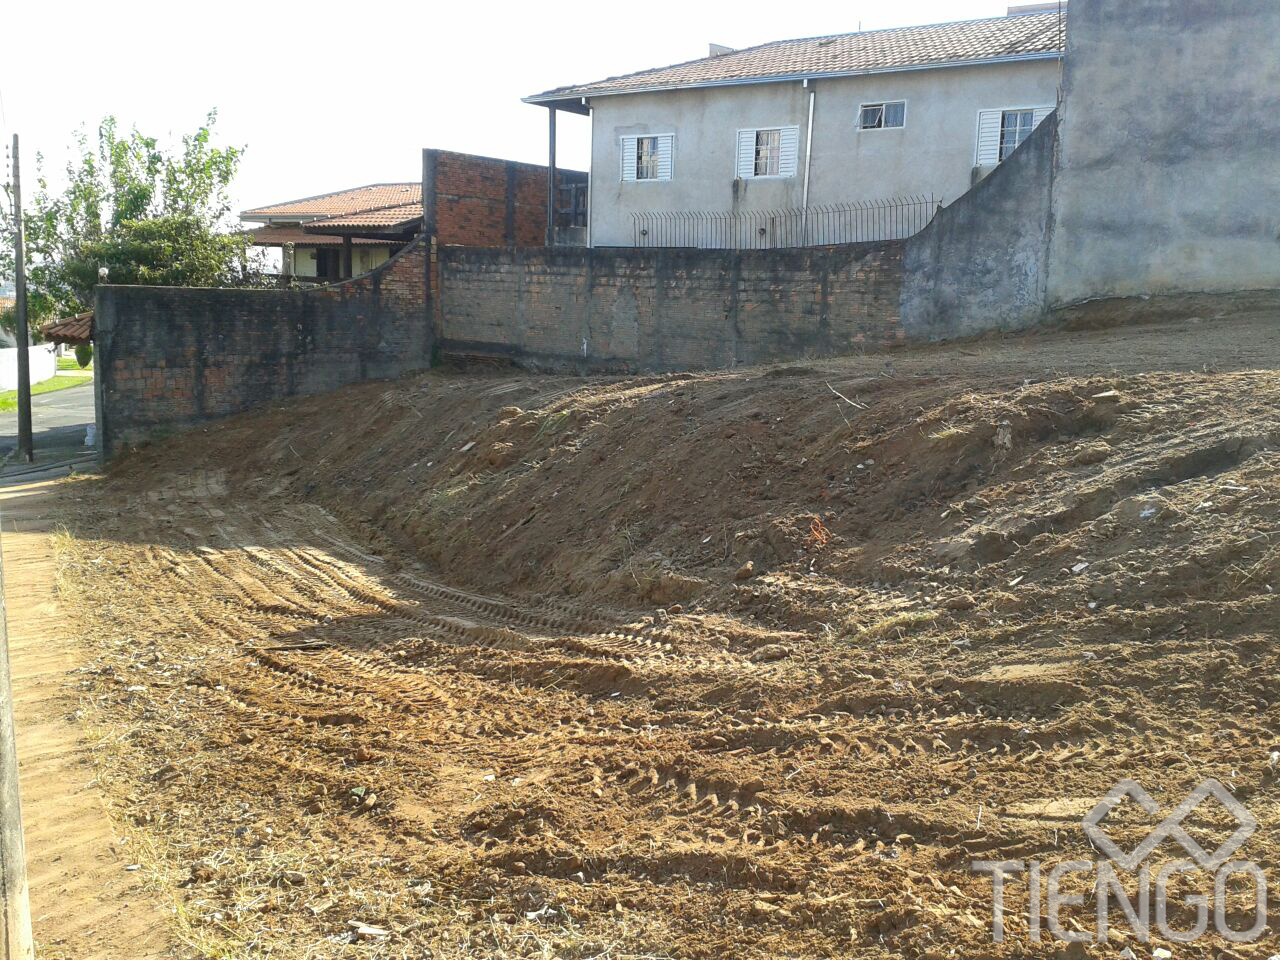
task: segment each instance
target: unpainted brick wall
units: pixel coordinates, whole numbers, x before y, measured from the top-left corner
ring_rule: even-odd
[[[367,276],[329,286],[302,291],[121,286],[99,286],[95,314],[95,348],[101,449],[105,458],[158,432],[180,429],[282,397],[328,391],[353,382],[390,377],[429,367],[433,348],[427,318],[425,244],[417,242]]]
[[[439,252],[437,302],[442,351],[453,354],[507,356],[546,366],[607,370],[680,370],[833,356],[892,345],[903,338],[898,311],[903,276],[901,242],[814,249],[773,251],[440,248]]]
[[[545,242],[546,220],[546,167],[441,150],[424,150],[424,193],[429,234],[433,232],[441,244],[495,247],[508,245],[539,246]],[[585,181],[586,173],[559,170],[558,183]]]

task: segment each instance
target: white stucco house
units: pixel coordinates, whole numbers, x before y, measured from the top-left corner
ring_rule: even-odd
[[[1017,147],[1057,104],[1065,29],[1065,3],[1012,7],[1004,17],[774,42],[742,50],[714,47],[710,56],[694,61],[539,93],[524,100],[551,109],[552,162],[556,111],[589,115],[592,129],[588,243],[593,246],[657,245],[646,227],[656,221],[756,217],[761,238],[787,215],[804,217],[806,235],[760,246],[886,238],[919,229],[923,223],[873,225],[883,236],[812,238],[807,223],[834,205],[870,204],[901,198],[928,198],[930,208],[955,200]],[[672,245],[723,245],[702,227]]]

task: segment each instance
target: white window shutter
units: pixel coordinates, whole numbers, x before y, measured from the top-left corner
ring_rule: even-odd
[[[632,182],[636,180],[637,153],[637,137],[622,137],[621,142],[621,181],[626,182]]]
[[[742,179],[747,179],[754,176],[755,166],[755,152],[756,130],[739,130],[738,137],[737,160],[737,178]]]
[[[984,110],[979,112],[976,160],[976,165],[980,167],[993,166],[999,162],[1001,129],[1003,110]]]
[[[1053,111],[1054,107],[1041,107],[1034,110],[1034,127],[1038,127],[1048,116]]]
[[[672,180],[673,166],[673,135],[666,135],[658,138],[658,164],[657,179],[662,180]]]
[[[799,127],[781,127],[779,167],[779,177],[794,177],[797,173],[798,159]]]

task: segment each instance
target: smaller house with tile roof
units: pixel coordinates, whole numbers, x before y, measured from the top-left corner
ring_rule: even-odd
[[[953,202],[1018,147],[1056,105],[1065,32],[1065,2],[1012,7],[1004,17],[774,42],[742,50],[714,47],[710,56],[694,61],[540,93],[525,100],[552,110],[552,143],[557,110],[589,116],[592,130],[589,241],[591,246],[785,246],[902,236],[921,228],[938,205]],[[885,210],[889,214],[857,235],[812,235],[811,224],[831,209]],[[892,214],[909,198],[927,198],[928,215],[895,221]],[[655,242],[648,228],[654,224],[703,225],[700,229],[676,231],[670,243]],[[744,216],[752,223],[751,238],[726,240],[715,224],[740,223]],[[793,220],[805,228],[776,238],[769,233]]]
[[[255,245],[282,249],[282,273],[304,282],[326,283],[367,274],[403,249],[425,230],[441,244],[475,246],[563,244],[581,246],[585,239],[588,180],[587,173],[430,148],[423,150],[423,178],[421,182],[380,183],[244,210],[239,217],[247,224],[258,224],[248,231]]]
[[[407,182],[372,184],[242,211],[240,219],[247,224],[261,224],[249,230],[255,246],[281,248],[283,273],[305,281],[330,282],[368,273],[395,254],[422,230],[422,183]]]

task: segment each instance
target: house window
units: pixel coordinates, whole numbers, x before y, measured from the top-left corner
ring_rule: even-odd
[[[739,130],[736,170],[738,179],[790,177],[796,176],[799,135],[799,127],[784,127]]]
[[[1000,161],[1006,160],[1030,134],[1036,126],[1035,110],[1027,110],[1009,110],[1003,111],[1001,121],[999,156]]]
[[[624,182],[643,181],[664,181],[672,179],[672,167],[674,134],[623,137],[621,141],[621,178]]]
[[[1040,106],[984,110],[979,112],[975,166],[982,168],[993,167],[1005,160],[1025,141],[1041,122],[1053,112],[1053,106]]]
[[[778,176],[780,167],[781,130],[756,130],[754,156],[754,170],[753,175],[757,177],[768,176]]]
[[[636,180],[649,180],[658,179],[658,137],[639,137],[637,141],[636,174]]]
[[[905,101],[899,101],[874,104],[865,104],[861,106],[859,122],[859,129],[864,130],[889,129],[901,128],[905,126]]]

